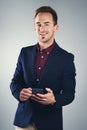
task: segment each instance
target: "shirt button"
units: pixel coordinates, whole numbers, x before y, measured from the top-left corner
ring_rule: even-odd
[[[42,60],[44,57],[45,56],[41,56]]]
[[[47,55],[49,55],[49,52],[47,52]]]
[[[41,70],[41,67],[38,67],[39,70]]]

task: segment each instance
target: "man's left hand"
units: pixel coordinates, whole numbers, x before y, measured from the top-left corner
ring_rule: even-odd
[[[37,102],[45,105],[54,104],[56,102],[55,97],[52,90],[50,88],[46,88],[47,93],[45,94],[36,93],[38,94],[32,94],[31,99]]]

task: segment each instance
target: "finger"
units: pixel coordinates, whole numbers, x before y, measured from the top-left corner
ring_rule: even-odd
[[[42,103],[40,102],[45,102],[46,101],[45,97],[44,99],[37,97],[31,97],[31,99],[37,102]]]
[[[32,95],[28,93],[20,93],[20,96],[25,97],[30,97]]]
[[[39,101],[43,101],[47,99],[47,96],[46,96],[42,94],[36,94],[38,95],[34,95],[30,96],[33,97],[33,98],[38,100]]]
[[[52,90],[50,88],[46,88],[46,90],[48,93],[52,93]]]
[[[41,100],[36,98],[37,97],[32,96],[31,99],[37,102]]]
[[[25,96],[21,96],[20,94],[20,100],[22,101],[26,101],[28,98]]]
[[[29,89],[23,89],[23,92],[22,90],[23,94],[32,94],[32,90],[28,88]]]
[[[45,98],[45,94],[36,93],[38,94],[35,95],[41,98]]]
[[[26,93],[31,93],[32,92],[29,88],[27,89],[23,89],[23,92]]]
[[[30,93],[25,93],[23,90],[20,94],[20,98],[27,99],[29,99],[30,98],[32,94]]]
[[[28,90],[32,91],[32,88],[28,88]]]
[[[31,97],[31,99],[41,104],[47,105],[48,104],[46,99],[39,99],[39,100],[33,97]]]
[[[36,95],[33,94],[32,97],[38,100],[42,99],[43,97]]]

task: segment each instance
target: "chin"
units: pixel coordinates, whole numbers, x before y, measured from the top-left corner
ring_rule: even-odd
[[[40,40],[40,42],[44,43],[44,44],[48,42],[49,41],[44,40]]]

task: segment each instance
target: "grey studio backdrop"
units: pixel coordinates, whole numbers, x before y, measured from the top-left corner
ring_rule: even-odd
[[[87,60],[86,56],[87,42],[87,0],[0,0],[0,130],[14,130],[13,121],[13,120],[17,105],[17,101],[12,97],[9,86],[15,69],[18,56],[21,48],[26,46],[35,44],[37,42],[37,38],[35,33],[34,30],[34,24],[33,20],[34,14],[35,9],[43,5],[47,5],[51,6],[57,11],[59,19],[59,30],[56,34],[56,40],[60,46],[67,50],[75,55],[75,63],[77,71],[77,75],[76,78],[77,82],[76,89],[76,97],[73,103],[64,107],[63,112],[63,116],[64,130],[87,130],[87,78]]]

